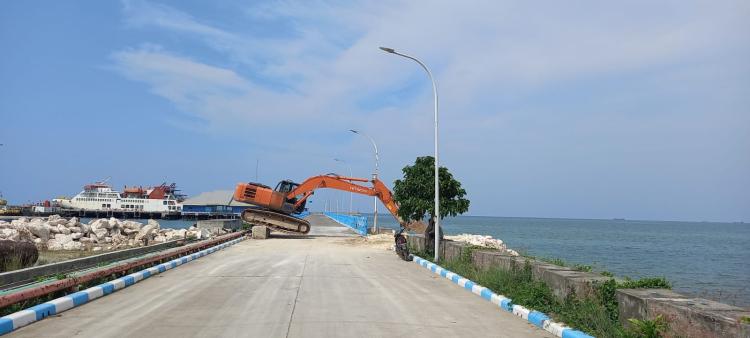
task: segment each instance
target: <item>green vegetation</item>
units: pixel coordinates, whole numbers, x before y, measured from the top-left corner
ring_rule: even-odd
[[[662,315],[657,315],[654,320],[645,320],[629,319],[631,326],[628,331],[636,337],[653,338],[658,338],[663,337],[663,334],[668,330],[668,324]]]
[[[746,316],[742,316],[744,317],[741,317],[740,322],[747,324],[750,324],[750,317]]]
[[[620,284],[614,278],[595,285],[595,293],[588,297],[578,297],[572,292],[564,299],[559,299],[545,283],[533,277],[531,262],[528,258],[524,264],[513,264],[509,270],[494,267],[484,270],[477,268],[471,261],[471,253],[476,247],[471,247],[463,251],[461,258],[448,261],[441,260],[439,264],[445,268],[490,289],[494,292],[512,299],[513,303],[548,314],[555,320],[598,337],[622,337],[626,338],[647,337],[660,337],[667,329],[666,319],[658,317],[653,320],[630,320],[631,327],[627,329],[620,324],[617,299],[615,295],[618,288],[670,288],[672,284],[663,278],[649,278],[634,280],[628,278]],[[565,266],[565,262],[559,259],[541,259],[553,264]],[[411,250],[416,255],[428,259],[432,256],[428,253]]]
[[[593,268],[591,265],[575,264],[570,264],[560,258],[554,258],[542,257],[536,258],[532,256],[524,256],[527,257],[534,258],[544,262],[564,267],[569,267],[575,270],[585,272],[591,272]]]
[[[434,158],[430,156],[416,158],[414,165],[404,167],[402,171],[404,175],[403,179],[394,181],[393,197],[399,206],[398,215],[405,221],[422,221],[429,214],[429,224],[426,230],[427,246],[431,249],[434,238],[435,209],[434,196],[435,192],[434,185],[435,180],[434,163]],[[456,216],[468,211],[470,201],[464,197],[466,192],[461,185],[445,167],[439,167],[439,173],[440,219],[449,216]]]
[[[422,221],[429,213],[431,221],[435,218],[434,199],[434,181],[435,177],[434,170],[434,159],[431,155],[417,158],[414,165],[404,167],[402,171],[404,175],[403,180],[395,180],[394,185],[394,199],[399,205],[398,215],[406,221]],[[466,192],[461,185],[445,167],[439,167],[440,187],[440,218],[447,216],[456,216],[468,211],[470,201],[464,198]]]
[[[667,280],[666,278],[662,277],[644,278],[636,280],[633,280],[625,276],[625,281],[618,284],[618,288],[657,288],[672,289],[672,283]]]

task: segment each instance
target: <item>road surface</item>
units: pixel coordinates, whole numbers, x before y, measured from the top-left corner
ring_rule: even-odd
[[[553,337],[544,331],[413,263],[402,261],[391,251],[362,244],[357,238],[328,236],[279,238],[264,240],[248,240],[155,276],[107,296],[12,332],[9,337],[159,337],[344,337]]]

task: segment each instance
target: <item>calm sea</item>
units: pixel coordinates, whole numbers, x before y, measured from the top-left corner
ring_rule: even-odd
[[[572,264],[592,265],[596,271],[606,270],[620,277],[628,276],[633,278],[662,276],[673,282],[675,290],[682,293],[699,296],[745,307],[750,306],[750,223],[688,222],[619,220],[565,219],[460,216],[443,220],[442,224],[447,234],[465,233],[487,235],[501,239],[511,248],[530,255],[541,257],[560,258]],[[163,228],[186,228],[196,222],[192,220],[158,220]],[[381,227],[398,228],[393,216],[380,214],[378,220]],[[372,224],[372,214],[367,223]]]
[[[741,306],[750,306],[750,223],[688,222],[662,221],[567,219],[460,216],[443,220],[442,225],[447,234],[465,233],[487,235],[503,240],[509,247],[534,256],[560,258],[571,263],[591,265],[598,271],[606,270],[620,277],[628,276],[632,278],[663,276],[674,283],[674,289],[678,292],[699,296]],[[394,228],[398,225],[392,216],[379,214],[379,225]],[[371,214],[368,225],[373,223]]]

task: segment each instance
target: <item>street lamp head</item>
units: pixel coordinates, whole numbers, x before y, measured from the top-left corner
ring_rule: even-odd
[[[395,50],[393,48],[383,47],[378,47],[382,50],[389,53],[395,53]]]

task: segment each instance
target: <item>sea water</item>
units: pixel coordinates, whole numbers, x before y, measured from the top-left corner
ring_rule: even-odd
[[[740,223],[571,219],[460,216],[444,219],[441,224],[447,234],[465,233],[487,235],[503,240],[509,247],[527,255],[552,258],[560,258],[571,264],[593,265],[595,271],[608,271],[619,277],[665,277],[674,284],[674,291],[712,299],[741,306],[750,306],[750,223]],[[398,225],[392,216],[378,214],[379,226],[393,228]],[[372,224],[371,213],[367,223]]]

